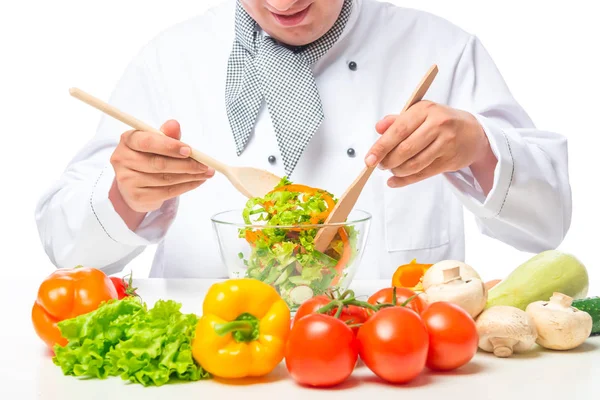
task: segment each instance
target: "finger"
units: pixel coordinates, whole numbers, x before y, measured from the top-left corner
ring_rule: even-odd
[[[185,173],[191,174],[206,173],[215,174],[213,169],[190,158],[183,159],[168,157],[165,156],[134,151],[127,152],[122,158],[113,157],[113,164],[118,164],[132,170],[145,173],[176,173],[180,174]]]
[[[380,163],[380,167],[385,170],[392,169],[401,165],[406,161],[418,154],[428,146],[435,141],[438,135],[438,130],[433,123],[426,120],[423,124],[422,124],[409,136],[400,143],[390,152],[387,155]]]
[[[175,120],[168,120],[161,126],[160,130],[166,135],[174,139],[179,140],[181,139],[181,131],[180,124]]]
[[[413,157],[396,167],[391,169],[394,176],[399,177],[403,177],[415,174],[423,170],[428,167],[439,158],[444,152],[444,144],[442,140],[435,140],[419,153]]]
[[[170,186],[188,182],[199,181],[204,181],[211,178],[215,173],[207,173],[209,172],[195,174],[181,173],[142,173],[131,170],[122,174],[122,178],[120,180],[120,184],[127,180],[135,182],[135,187],[157,187]]]
[[[126,146],[133,150],[140,152],[149,153],[178,158],[187,158],[191,152],[190,147],[176,139],[156,133],[151,132],[137,131],[128,131],[123,135],[122,140]]]
[[[399,115],[387,115],[387,116],[382,119],[382,120],[378,121],[375,128],[376,130],[379,134],[383,134],[394,122],[398,116]]]
[[[138,188],[131,193],[131,200],[134,202],[136,211],[142,211],[147,212],[158,209],[165,201],[181,195],[200,186],[205,181],[194,181],[163,187],[158,187]]]
[[[142,188],[138,189],[140,192],[140,197],[143,201],[144,198],[153,199],[160,199],[161,201],[165,201],[174,198],[183,194],[200,186],[200,185],[206,181],[193,181],[162,187],[154,187]]]
[[[394,176],[388,179],[388,186],[392,188],[398,188],[402,187],[419,182],[439,174],[445,172],[444,162],[442,159],[438,158],[430,165],[421,171],[411,175],[403,177],[398,177]]]
[[[426,119],[426,114],[423,109],[419,107],[415,107],[408,110],[404,113],[398,116],[392,124],[383,134],[370,149],[365,160],[368,167],[373,167],[381,162],[388,154],[394,148],[417,129]]]

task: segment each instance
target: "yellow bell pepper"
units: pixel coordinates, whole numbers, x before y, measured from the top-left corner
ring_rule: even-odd
[[[263,282],[253,279],[234,279],[214,284],[208,291],[203,304],[203,314],[198,322],[192,347],[192,353],[195,360],[214,376],[224,378],[258,377],[268,374],[283,360],[285,345],[290,329],[290,309],[274,288]]]

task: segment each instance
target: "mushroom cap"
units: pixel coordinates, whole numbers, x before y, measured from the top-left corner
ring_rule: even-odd
[[[545,348],[555,350],[569,350],[577,347],[583,343],[589,336],[591,332],[593,323],[591,316],[587,313],[570,306],[570,299],[555,294],[550,301],[539,301],[529,304],[526,311],[534,323],[538,332],[537,343]]]
[[[459,306],[470,314],[474,318],[482,312],[485,306],[487,299],[487,291],[483,282],[475,277],[465,282],[461,279],[451,281],[447,283],[431,286],[427,291],[427,301],[431,303],[439,301],[446,301]]]
[[[457,260],[444,260],[433,265],[424,273],[422,284],[425,292],[428,288],[436,284],[444,283],[444,276],[443,271],[455,267],[460,267],[460,276],[464,281],[474,278],[481,279],[478,273],[469,265]]]
[[[511,349],[515,352],[523,352],[529,350],[534,344],[537,337],[537,330],[530,316],[525,312],[515,307],[507,306],[495,306],[486,310],[480,314],[476,321],[477,330],[479,335],[479,346],[483,351],[494,352],[494,346],[491,341],[498,338],[505,339],[510,339],[515,340]]]

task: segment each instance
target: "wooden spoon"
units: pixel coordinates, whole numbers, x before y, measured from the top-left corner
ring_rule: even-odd
[[[236,189],[248,198],[257,197],[263,197],[275,187],[280,182],[281,178],[267,171],[250,167],[235,167],[227,165],[199,151],[192,148],[190,157],[195,160],[214,169],[226,176]],[[97,98],[77,88],[71,88],[69,92],[74,97],[110,116],[137,130],[149,132],[164,135],[164,133],[104,102]]]
[[[373,167],[366,167],[341,197],[332,211],[326,220],[324,224],[337,224],[345,222],[348,216],[355,204],[365,185],[375,168]],[[403,113],[415,104],[421,101],[432,83],[438,72],[438,65],[433,65],[424,77],[409,99],[401,113]],[[315,248],[317,251],[324,252],[331,242],[340,226],[333,226],[331,227],[322,227],[317,234],[315,238]]]

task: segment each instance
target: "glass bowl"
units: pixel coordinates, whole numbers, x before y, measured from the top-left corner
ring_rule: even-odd
[[[260,280],[273,286],[287,303],[292,311],[296,310],[300,304],[315,295],[322,294],[331,289],[347,289],[353,278],[360,263],[367,240],[372,215],[364,211],[353,210],[345,223],[285,226],[269,226],[256,222],[250,226],[243,221],[242,210],[230,210],[216,214],[211,218],[218,241],[221,256],[231,278],[252,278]],[[338,231],[327,250],[322,253],[315,250],[312,245],[312,240],[319,229],[328,226],[337,227]]]

